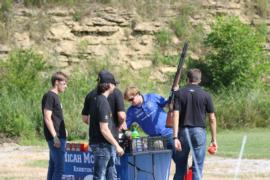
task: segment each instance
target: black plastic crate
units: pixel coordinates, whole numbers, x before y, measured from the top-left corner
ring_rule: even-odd
[[[131,146],[131,151],[132,153],[143,152],[148,151],[148,137],[139,137],[141,138],[132,139]]]
[[[125,141],[121,145],[124,149],[126,154],[127,153],[134,153],[151,151],[166,150],[167,148],[167,141],[165,137],[159,136],[155,136],[157,137],[142,137],[133,139],[129,139]]]

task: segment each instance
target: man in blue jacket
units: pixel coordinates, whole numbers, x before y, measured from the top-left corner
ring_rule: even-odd
[[[167,101],[161,96],[157,94],[151,93],[143,95],[140,92],[138,88],[134,86],[130,86],[125,90],[124,97],[131,105],[127,111],[127,116],[126,121],[128,129],[134,122],[138,123],[145,133],[146,133],[150,136],[162,136],[167,138],[167,148],[173,149],[173,132],[171,128],[165,128],[167,114],[163,108],[167,105]]]

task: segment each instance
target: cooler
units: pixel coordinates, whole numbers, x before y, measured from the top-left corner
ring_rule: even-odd
[[[122,157],[118,159],[116,168],[119,180],[165,180],[169,179],[171,158],[172,153],[171,150],[156,150],[154,151],[149,151],[130,153],[125,153]],[[67,143],[67,150],[65,156],[64,176],[63,176],[62,180],[92,180],[94,158],[91,150],[83,151],[82,144],[71,144]]]

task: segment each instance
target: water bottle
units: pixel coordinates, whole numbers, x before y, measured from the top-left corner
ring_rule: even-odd
[[[131,134],[133,140],[134,139],[140,138],[139,132],[138,132],[136,128],[133,128],[133,130]]]
[[[133,130],[131,134],[132,140],[132,151],[135,152],[142,152],[143,150],[141,139],[139,133],[136,128],[133,128]]]

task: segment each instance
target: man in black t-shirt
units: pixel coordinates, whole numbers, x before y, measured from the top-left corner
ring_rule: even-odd
[[[99,74],[98,84],[96,89],[89,93],[86,99],[83,111],[82,112],[84,122],[90,124],[89,129],[90,146],[94,155],[94,168],[93,179],[108,179],[117,180],[117,175],[115,167],[116,153],[120,156],[124,154],[123,150],[116,140],[117,139],[118,131],[115,123],[112,119],[112,113],[110,105],[107,99],[108,96],[113,93],[117,81],[115,81],[114,77],[110,72],[106,71],[101,71]]]
[[[179,90],[176,94],[174,104],[174,142],[176,150],[175,157],[176,168],[176,172],[174,176],[174,180],[183,180],[187,170],[188,155],[191,149],[193,157],[192,170],[192,180],[202,180],[202,173],[205,155],[206,143],[206,121],[205,123],[206,114],[208,114],[211,132],[211,145],[217,148],[216,129],[216,120],[213,103],[210,95],[205,91],[198,85],[201,81],[201,73],[199,69],[191,69],[187,75],[187,85]]]
[[[121,129],[126,129],[126,124],[125,122],[126,116],[124,104],[124,101],[122,93],[118,88],[116,88],[112,91],[114,92],[108,96],[108,102],[109,102],[112,114],[112,118],[114,123],[111,125],[113,125],[113,129],[112,129],[114,136],[114,138],[118,140],[118,134],[119,134],[118,130]],[[90,100],[97,96],[97,88],[95,88],[95,89],[88,93],[88,94],[85,99],[84,104],[84,106],[82,112],[82,117],[84,123],[89,124],[90,107],[92,106],[93,101]],[[101,71],[99,74],[99,79],[105,72],[105,74],[108,72],[104,71]]]
[[[61,72],[57,72],[53,74],[51,79],[52,87],[42,98],[42,111],[44,122],[44,134],[49,147],[49,165],[48,169],[47,180],[60,180],[62,177],[64,169],[64,158],[66,142],[66,136],[67,136],[66,132],[61,103],[58,94],[64,92],[67,85],[67,76]]]

